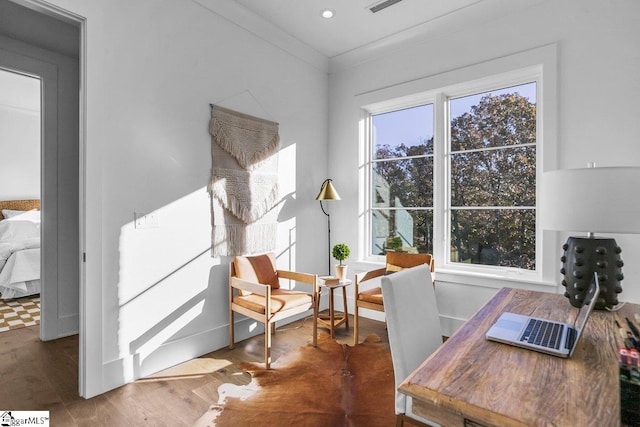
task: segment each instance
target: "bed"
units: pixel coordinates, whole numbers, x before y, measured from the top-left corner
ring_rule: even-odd
[[[13,299],[40,293],[41,286],[40,273],[40,200],[11,200],[9,201],[0,201],[0,299]]]

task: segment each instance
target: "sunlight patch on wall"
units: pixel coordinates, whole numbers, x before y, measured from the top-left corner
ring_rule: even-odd
[[[293,143],[281,149],[279,153],[279,167],[278,171],[280,178],[280,197],[281,201],[279,206],[276,260],[278,268],[282,269],[295,271],[296,265],[296,236],[295,232],[296,226],[296,218],[295,214],[297,211],[296,205],[299,203],[296,192],[297,186],[296,174],[297,170],[297,145]]]
[[[118,340],[120,357],[141,352],[147,355],[170,338],[202,313],[207,294],[212,261],[210,255],[210,205],[207,191],[204,187],[156,210],[142,207],[138,210],[153,217],[152,226],[142,227],[133,220],[121,227],[119,250],[119,282],[117,288],[117,301],[119,312]]]
[[[161,330],[155,331],[154,335],[138,348],[135,349],[140,358],[140,364],[142,364],[146,358],[182,328],[186,326],[203,312],[204,301],[200,301],[187,311],[162,328]]]

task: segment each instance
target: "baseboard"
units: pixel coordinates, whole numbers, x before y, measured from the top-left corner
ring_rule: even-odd
[[[64,316],[58,318],[58,338],[79,334],[79,314],[74,314],[72,315]]]
[[[137,353],[105,363],[103,371],[104,391],[110,390],[184,362],[225,347],[229,346],[229,328],[227,324],[180,339],[163,344],[148,355]],[[263,325],[247,317],[236,321],[234,330],[236,342],[264,333]],[[278,327],[309,316],[308,312],[277,323]]]
[[[105,363],[103,371],[104,390],[110,390],[178,364],[201,356],[224,346],[228,344],[228,326],[224,325],[213,329],[208,330],[174,341],[163,344],[148,355],[137,353]]]

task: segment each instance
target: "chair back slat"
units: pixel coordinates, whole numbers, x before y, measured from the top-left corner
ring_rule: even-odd
[[[432,272],[434,271],[434,264],[432,255],[427,253],[412,253],[394,252],[390,251],[386,253],[386,259],[387,271],[399,271],[405,268],[414,267],[421,264],[427,264]]]

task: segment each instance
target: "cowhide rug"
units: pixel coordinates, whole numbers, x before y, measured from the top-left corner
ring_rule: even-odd
[[[321,427],[358,426],[395,426],[395,389],[392,363],[389,348],[375,335],[371,335],[362,343],[354,347],[338,343],[326,334],[319,334],[318,348],[308,344],[280,357],[269,370],[264,370],[263,364],[243,363],[238,366],[252,374],[252,381],[247,385],[223,384],[218,388],[219,400],[196,422],[195,426],[290,426]]]

